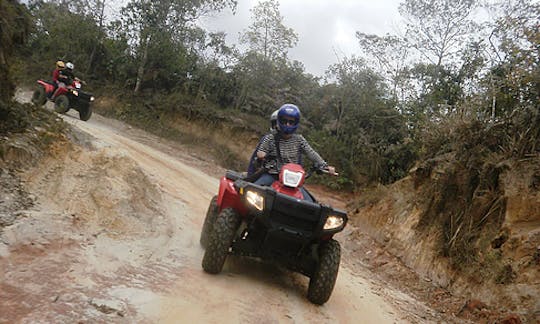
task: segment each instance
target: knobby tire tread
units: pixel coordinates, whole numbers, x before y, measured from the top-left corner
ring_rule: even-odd
[[[227,208],[222,211],[217,218],[214,224],[203,259],[202,264],[203,270],[214,275],[221,272],[235,235],[241,221],[240,217],[237,212],[230,208]]]
[[[200,243],[203,248],[207,247],[211,231],[212,231],[213,225],[218,215],[217,196],[214,196],[211,200],[209,205],[203,225],[201,232],[200,239]]]
[[[308,295],[308,300],[314,304],[321,305],[328,301],[332,293],[337,277],[340,262],[341,250],[339,243],[332,239],[329,241],[321,244],[319,248],[319,263],[309,282]]]

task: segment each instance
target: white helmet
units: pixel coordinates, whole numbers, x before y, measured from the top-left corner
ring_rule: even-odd
[[[274,130],[277,129],[277,121],[278,113],[279,109],[276,109],[271,115],[270,119],[271,123],[271,127],[270,130]]]
[[[70,62],[69,62],[65,64],[66,68],[70,70],[73,70],[74,68],[74,64]]]

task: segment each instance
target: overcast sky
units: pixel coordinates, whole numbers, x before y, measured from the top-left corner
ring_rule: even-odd
[[[348,56],[359,52],[359,47],[355,35],[356,31],[372,34],[383,35],[387,33],[396,34],[400,19],[398,7],[401,0],[280,0],[280,12],[284,19],[284,25],[293,29],[298,35],[299,40],[297,46],[289,51],[289,58],[303,62],[307,72],[321,77],[329,65],[336,63],[339,57]],[[239,0],[235,16],[229,8],[218,15],[206,19],[204,24],[212,31],[225,31],[227,35],[227,42],[231,44],[237,44],[240,32],[244,31],[252,22],[250,9],[254,7],[260,0]]]

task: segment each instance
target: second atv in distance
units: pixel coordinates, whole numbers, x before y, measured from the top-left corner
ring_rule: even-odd
[[[89,120],[92,114],[92,109],[91,104],[95,99],[92,94],[84,92],[81,89],[82,81],[75,77],[68,86],[55,88],[53,84],[43,80],[37,80],[38,85],[32,96],[32,102],[37,105],[40,106],[44,105],[48,99],[54,102],[56,112],[64,114],[71,109],[75,109],[79,112],[79,116],[81,120],[85,121]]]
[[[229,170],[220,182],[219,193],[211,200],[202,231],[200,241],[206,250],[202,262],[203,269],[209,273],[216,274],[220,272],[228,255],[232,254],[259,258],[282,265],[293,271],[306,275],[310,278],[307,297],[312,303],[321,305],[329,300],[336,281],[339,268],[341,251],[339,242],[333,239],[333,235],[343,230],[348,220],[345,212],[320,203],[314,199],[314,203],[303,200],[302,193],[299,189],[303,184],[307,174],[300,165],[291,163],[283,166],[280,173],[279,181],[275,181],[271,187],[257,185],[246,181],[242,175]]]

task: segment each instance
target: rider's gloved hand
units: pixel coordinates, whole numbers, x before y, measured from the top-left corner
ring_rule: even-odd
[[[331,166],[327,166],[327,170],[330,175],[332,175],[337,176],[338,174],[335,169],[335,167]]]
[[[268,153],[261,151],[259,151],[255,154],[257,155],[257,159],[262,160],[264,160],[267,154]]]

